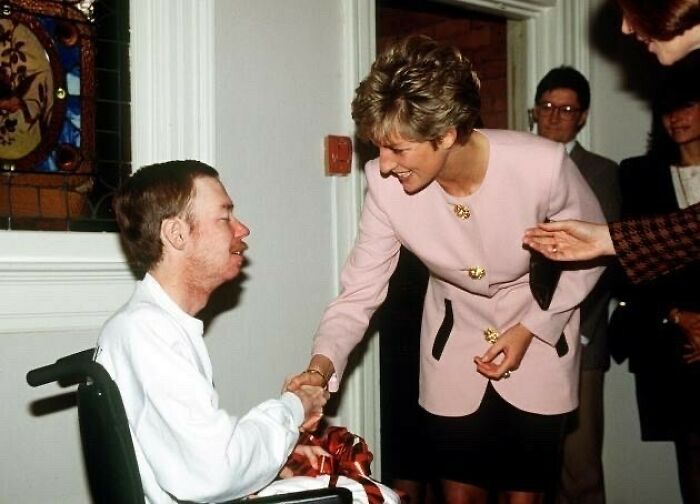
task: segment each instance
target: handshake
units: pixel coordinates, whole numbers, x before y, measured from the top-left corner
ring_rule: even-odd
[[[330,375],[332,375],[332,365],[325,357],[330,367],[330,372],[328,371],[329,366],[322,367],[310,365],[308,369],[301,373],[295,376],[289,377],[285,380],[283,391],[291,392],[298,396],[302,403],[304,410],[304,421],[299,429],[303,432],[312,432],[316,430],[323,416],[323,409],[331,395],[328,389],[328,383]],[[314,356],[315,359],[321,356]],[[326,369],[325,373],[322,369]]]

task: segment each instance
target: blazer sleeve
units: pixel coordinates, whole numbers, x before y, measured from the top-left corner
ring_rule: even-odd
[[[386,297],[389,279],[398,262],[400,243],[386,214],[380,206],[370,179],[369,190],[365,200],[360,220],[358,238],[348,258],[341,274],[341,293],[325,310],[315,336],[312,353],[324,355],[332,361],[335,372],[329,382],[329,388],[332,392],[337,390],[347,363],[348,355],[361,340],[366,332],[370,318]]]
[[[651,280],[696,261],[700,258],[700,202],[686,209],[663,215],[644,217],[615,222],[610,225],[610,232],[618,258],[628,278],[636,284]]]
[[[542,310],[533,298],[532,302],[522,321],[523,325],[539,338],[552,345],[556,344],[575,310],[594,287],[605,267],[591,263],[578,263],[571,265],[565,265],[548,310]],[[562,152],[559,160],[560,166],[554,170],[549,191],[549,200],[548,217],[552,220],[576,219],[602,223],[606,221],[597,198],[571,159]]]

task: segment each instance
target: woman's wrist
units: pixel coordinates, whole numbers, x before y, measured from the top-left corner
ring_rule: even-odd
[[[315,367],[309,366],[304,372],[304,373],[312,375],[316,375],[318,376],[323,380],[321,385],[324,389],[328,387],[329,377],[327,377],[325,373],[319,369]]]
[[[321,376],[326,384],[329,382],[334,373],[334,367],[332,361],[324,355],[320,354],[314,354],[308,364],[306,369],[313,374],[319,373],[319,376]]]
[[[598,224],[594,231],[597,235],[597,241],[599,245],[601,255],[607,256],[610,255],[614,256],[616,253],[612,236],[612,232],[610,228],[607,224]]]

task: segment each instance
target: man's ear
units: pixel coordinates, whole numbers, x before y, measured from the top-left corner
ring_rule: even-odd
[[[588,114],[588,110],[587,110],[583,112],[582,112],[577,124],[578,131],[579,131],[585,126],[587,119]]]
[[[168,244],[172,247],[178,250],[182,250],[184,248],[189,229],[185,222],[180,217],[171,217],[163,220],[161,224],[161,239],[164,244]]]

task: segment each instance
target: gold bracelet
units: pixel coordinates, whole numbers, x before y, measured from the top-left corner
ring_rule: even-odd
[[[325,389],[328,385],[329,380],[328,379],[323,372],[318,369],[314,368],[309,368],[305,370],[305,373],[314,374],[316,374],[320,376],[323,380],[323,386]]]

